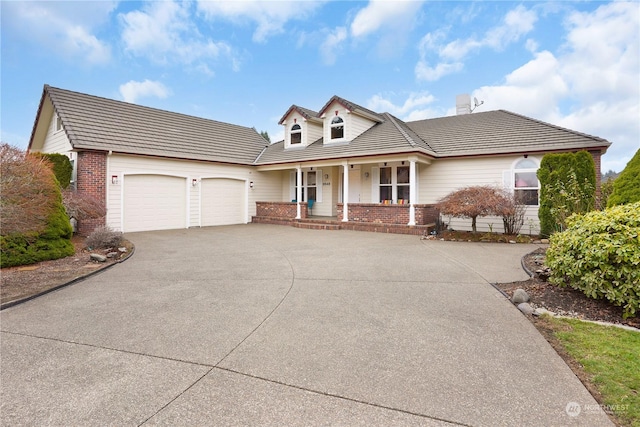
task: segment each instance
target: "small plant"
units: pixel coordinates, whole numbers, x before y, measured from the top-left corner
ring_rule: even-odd
[[[91,249],[99,249],[114,248],[121,246],[123,238],[122,233],[113,230],[107,226],[97,227],[86,239],[84,244]]]

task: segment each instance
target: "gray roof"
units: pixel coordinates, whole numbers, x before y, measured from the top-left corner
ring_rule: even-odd
[[[504,110],[493,111],[453,116],[410,122],[405,124],[436,151],[438,157],[462,156],[534,152],[545,152],[608,147],[610,144],[607,140],[550,124]]]
[[[384,120],[381,114],[368,109],[338,96],[335,95],[322,107],[317,115],[321,116],[330,105],[332,102],[336,101],[343,105],[350,111],[355,112],[363,113],[372,117],[379,121],[383,121]]]
[[[268,142],[257,133],[255,129],[207,119],[190,116],[75,92],[56,88],[45,85],[43,97],[49,96],[74,149],[110,151],[121,153],[138,154],[242,164],[252,164]]]
[[[560,127],[503,110],[446,117],[409,122],[404,122],[387,113],[379,115],[385,121],[377,124],[347,144],[324,146],[321,139],[307,147],[285,150],[282,142],[270,145],[259,158],[256,163],[261,165],[353,157],[405,153],[418,153],[435,158],[524,153],[551,152],[586,149],[606,149],[610,144],[607,140]]]
[[[278,124],[282,124],[283,122],[290,113],[290,112],[295,110],[296,111],[300,113],[305,119],[314,119],[318,118],[318,112],[302,107],[293,104],[282,117],[278,123]]]

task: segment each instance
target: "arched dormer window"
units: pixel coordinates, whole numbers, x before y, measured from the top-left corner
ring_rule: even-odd
[[[514,192],[517,198],[522,204],[529,205],[538,205],[539,189],[539,182],[537,177],[537,173],[538,166],[537,162],[528,158],[520,160],[513,166],[513,184]]]
[[[338,116],[336,116],[332,119],[331,124],[331,139],[340,139],[344,138],[344,122],[342,118]]]
[[[291,127],[290,138],[290,144],[293,145],[297,144],[301,144],[302,140],[302,130],[300,125],[299,124],[295,124]]]

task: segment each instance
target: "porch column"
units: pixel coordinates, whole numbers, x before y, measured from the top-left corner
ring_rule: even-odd
[[[296,219],[301,219],[302,185],[302,169],[300,165],[298,165],[296,169],[296,192],[297,212],[295,220]]]
[[[346,162],[342,162],[343,170],[344,170],[343,183],[343,222],[348,222],[348,211],[349,189],[349,167],[348,162],[344,161]]]
[[[416,160],[410,160],[409,182],[410,186],[410,193],[409,197],[410,199],[409,216],[409,220],[408,225],[415,225],[415,214],[416,192]]]

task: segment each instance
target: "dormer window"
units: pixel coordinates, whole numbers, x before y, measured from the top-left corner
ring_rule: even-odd
[[[342,118],[338,116],[336,116],[332,119],[331,124],[331,139],[340,139],[344,138],[344,122]]]
[[[302,140],[302,129],[300,125],[299,124],[295,124],[291,127],[290,138],[290,144],[292,145],[297,144],[301,144]]]

